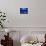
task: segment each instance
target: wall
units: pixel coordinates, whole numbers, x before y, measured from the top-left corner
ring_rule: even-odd
[[[8,21],[6,25],[8,27],[46,27],[46,7],[45,3],[46,5],[46,0],[18,0],[20,1],[16,0],[0,0],[0,8],[1,10],[6,12],[7,17]],[[27,15],[20,15],[19,11],[20,13],[19,8],[21,7],[28,7],[29,9],[29,14]]]

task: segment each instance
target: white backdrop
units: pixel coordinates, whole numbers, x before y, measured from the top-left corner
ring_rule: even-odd
[[[3,11],[5,11],[9,22],[6,23],[6,26],[9,27],[46,27],[46,0],[0,0],[0,9]],[[29,14],[27,15],[20,15],[20,14],[19,11],[20,13],[19,8],[21,8],[22,7],[28,7],[29,9]]]

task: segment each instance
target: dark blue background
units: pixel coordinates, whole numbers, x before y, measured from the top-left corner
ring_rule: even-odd
[[[28,14],[28,8],[20,8],[20,14]]]

